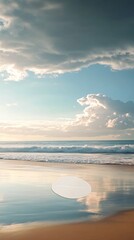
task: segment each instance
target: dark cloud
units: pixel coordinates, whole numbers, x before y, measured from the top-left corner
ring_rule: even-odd
[[[10,76],[9,79],[18,79],[22,78],[26,75],[26,71],[29,70],[39,74],[43,74],[47,73],[51,74],[78,70],[89,65],[97,63],[107,65],[114,69],[119,69],[134,68],[134,16],[133,12],[134,6],[134,2],[130,0],[115,0],[111,1],[103,0],[82,0],[73,1],[57,0],[25,0],[21,1],[13,0],[1,0],[0,5],[1,10],[0,17],[1,34],[0,41],[1,63],[0,70],[2,71],[6,70]]]

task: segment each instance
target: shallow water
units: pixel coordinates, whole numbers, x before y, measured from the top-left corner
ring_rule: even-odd
[[[1,160],[0,163],[0,224],[4,225],[11,224],[33,222],[43,221],[52,223],[59,221],[64,221],[62,222],[71,221],[69,222],[76,221],[99,219],[117,212],[117,211],[134,208],[134,167],[130,166],[114,166],[92,165],[87,165],[71,164],[67,166],[66,164],[58,164],[51,167],[46,165],[45,166],[37,165],[29,165],[25,163]],[[51,189],[52,184],[58,177],[68,175],[81,177],[91,185],[92,191],[88,196],[80,199],[69,199],[63,198],[55,194]]]

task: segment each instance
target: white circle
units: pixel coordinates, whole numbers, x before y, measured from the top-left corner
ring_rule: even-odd
[[[52,190],[57,194],[61,196],[66,198],[70,198],[72,199],[84,197],[88,195],[91,191],[91,186],[84,180],[80,178],[73,176],[63,176],[65,177],[60,177],[57,181],[52,184]]]

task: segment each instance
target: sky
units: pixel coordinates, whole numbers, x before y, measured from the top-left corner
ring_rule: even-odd
[[[82,0],[4,0],[0,0],[0,141],[20,140],[103,140],[134,139],[134,13],[133,15],[134,2],[130,0],[108,0]]]

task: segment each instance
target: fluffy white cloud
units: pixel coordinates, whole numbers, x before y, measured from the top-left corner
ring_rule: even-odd
[[[66,72],[79,70],[83,67],[87,67],[95,63],[107,65],[114,69],[125,69],[134,68],[134,28],[133,24],[134,20],[133,9],[133,1],[129,0],[125,0],[121,3],[120,0],[114,0],[109,2],[105,0],[101,1],[101,6],[98,0],[84,0],[84,2],[80,0],[76,2],[71,0],[25,0],[21,1],[15,0],[0,0],[0,7],[1,10],[0,15],[0,71],[5,73],[5,80],[13,80],[17,81],[26,77],[29,71],[31,71],[38,75],[49,74],[58,74]]]
[[[82,113],[78,114],[72,119],[61,119],[56,121],[28,122],[3,123],[0,123],[0,139],[2,140],[11,138],[15,139],[39,139],[83,139],[91,139],[95,138],[100,139],[133,139],[134,135],[134,102],[123,102],[118,100],[114,100],[104,95],[100,94],[90,94],[85,97],[78,99],[77,102],[84,108]]]
[[[92,128],[92,127],[99,128],[110,128],[125,129],[134,128],[134,102],[130,101],[126,102],[127,103],[118,100],[114,100],[104,95],[98,94],[90,94],[85,97],[83,97],[77,100],[79,104],[83,106],[85,105],[86,106],[84,109],[82,114],[78,114],[76,118],[76,123],[82,125],[88,126]]]
[[[128,138],[132,138],[134,135],[134,102],[130,101],[126,102],[123,102],[118,100],[114,100],[104,95],[100,94],[90,94],[85,97],[83,97],[77,100],[77,101],[80,105],[84,107],[84,109],[82,113],[76,115],[76,118],[69,123],[69,124],[65,126],[65,130],[68,132],[72,132],[75,136],[79,136],[82,138],[91,138],[95,137],[104,139],[109,138],[113,139]]]
[[[116,117],[108,120],[107,124],[106,122],[106,127],[110,128],[125,129],[134,128],[134,116],[132,116],[128,113],[121,115],[119,115]]]

